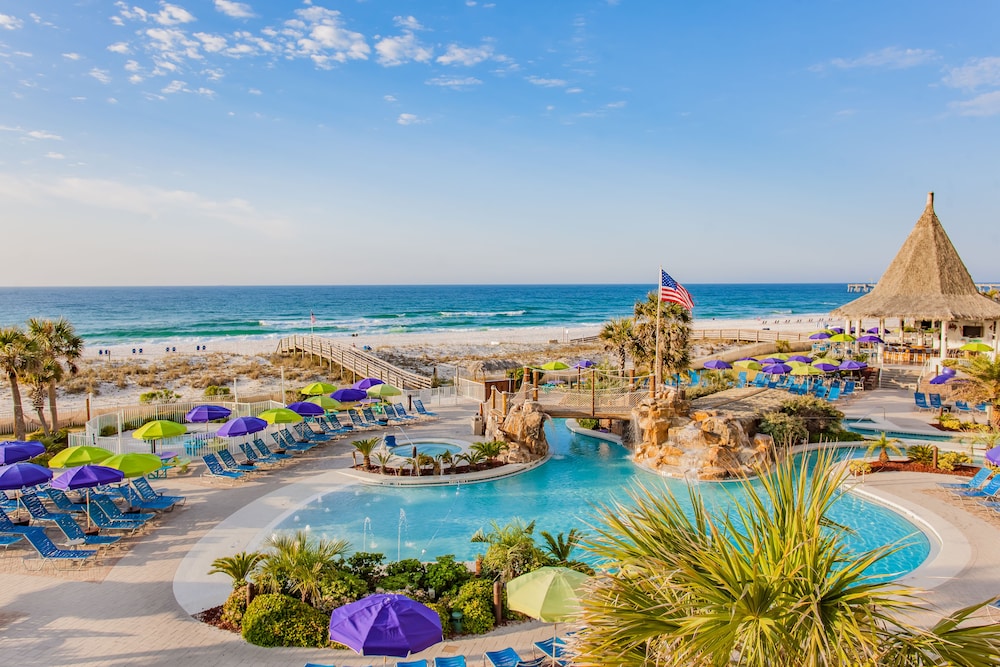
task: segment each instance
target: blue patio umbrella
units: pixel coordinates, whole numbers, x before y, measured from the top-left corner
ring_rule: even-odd
[[[0,443],[0,465],[7,465],[28,460],[45,452],[45,448],[42,443],[35,441],[6,441]]]
[[[844,360],[838,367],[839,370],[848,371],[854,371],[863,369],[867,367],[867,363],[853,360]]]
[[[359,401],[368,397],[366,390],[351,388],[343,388],[345,389],[340,389],[330,394],[330,397],[341,402],[352,402]]]
[[[188,411],[185,416],[186,421],[196,423],[205,423],[216,420],[228,418],[231,414],[231,410],[222,406],[214,405],[199,405]]]
[[[118,469],[94,464],[88,464],[67,469],[52,481],[52,487],[63,490],[75,490],[86,489],[87,507],[87,527],[90,528],[90,515],[89,511],[90,489],[94,487],[119,482],[124,479],[124,473]]]
[[[717,359],[713,359],[704,363],[703,367],[707,369],[714,370],[720,370],[731,369],[732,365],[722,360]]]
[[[325,414],[325,409],[317,404],[309,402],[296,402],[285,406],[289,409],[304,417],[309,416],[316,416]]]
[[[374,594],[332,610],[329,626],[329,637],[331,641],[342,643],[363,656],[404,657],[424,650],[442,641],[443,635],[440,617],[436,611],[401,594]]]
[[[356,382],[352,386],[353,389],[366,390],[376,385],[385,383],[381,380],[377,378],[369,377]]]
[[[774,363],[762,367],[761,371],[768,374],[785,374],[791,372],[792,368],[790,365],[783,363]]]
[[[0,490],[15,490],[40,484],[51,480],[53,474],[50,469],[36,464],[24,462],[19,462],[0,467]]]
[[[218,430],[217,435],[225,437],[234,437],[243,436],[262,431],[267,428],[268,424],[265,420],[254,417],[238,417],[227,422]]]

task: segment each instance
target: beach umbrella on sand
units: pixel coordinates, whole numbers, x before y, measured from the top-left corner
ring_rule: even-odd
[[[287,406],[287,409],[291,410],[304,417],[321,415],[325,413],[324,408],[312,402],[306,402],[305,401],[292,403]]]
[[[342,643],[363,656],[404,657],[424,650],[442,641],[443,635],[440,617],[436,611],[401,594],[374,594],[332,610],[329,626],[329,637],[331,641]]]
[[[205,423],[216,420],[228,418],[231,414],[231,410],[222,406],[214,405],[199,405],[188,411],[185,416],[186,421],[194,423]]]
[[[328,383],[320,382],[315,382],[308,385],[300,390],[301,395],[314,396],[328,394],[336,390],[336,386]]]
[[[761,370],[762,372],[770,374],[784,374],[789,373],[793,368],[787,364],[781,363],[775,363],[763,366]]]
[[[347,403],[359,401],[367,397],[366,390],[351,388],[344,388],[331,393],[330,397],[340,402]]]
[[[302,417],[294,411],[286,408],[276,408],[264,411],[259,414],[258,418],[265,421],[270,424],[298,423],[302,421]]]
[[[117,454],[101,462],[101,466],[118,470],[127,478],[139,477],[160,469],[164,465],[161,457],[155,454],[139,453],[131,453]]]
[[[179,436],[187,432],[186,427],[182,424],[177,423],[169,420],[155,420],[148,422],[133,432],[132,437],[135,439],[151,441],[151,451],[155,452],[155,441],[162,439]]]
[[[970,342],[961,346],[959,349],[963,351],[972,352],[988,352],[992,350],[991,346],[982,342]]]
[[[813,333],[809,337],[809,339],[814,340],[818,340],[829,339],[832,335],[832,333],[828,331],[818,331]]]
[[[372,387],[380,384],[384,384],[384,382],[378,378],[368,377],[354,383],[351,388],[364,391]]]
[[[268,424],[263,418],[249,417],[238,417],[227,422],[217,431],[217,435],[224,437],[236,437],[243,436],[262,431],[267,428]]]
[[[552,371],[565,370],[570,368],[570,366],[560,361],[550,361],[541,365],[540,369],[548,371]]]
[[[731,369],[732,365],[727,362],[717,359],[713,359],[704,363],[703,367],[710,370],[720,370]]]
[[[35,441],[6,441],[0,443],[0,465],[8,465],[28,460],[45,452],[45,448],[42,443]]]
[[[306,402],[315,404],[326,410],[333,410],[335,411],[345,409],[345,406],[341,402],[327,396],[313,396],[305,400]]]
[[[124,479],[124,474],[119,470],[105,466],[90,464],[71,468],[52,480],[52,487],[63,490],[73,490],[86,489],[87,507],[87,527],[90,528],[90,515],[89,511],[90,489],[94,487],[119,482]]]
[[[112,452],[104,448],[92,446],[75,446],[62,450],[50,459],[48,465],[51,468],[67,468],[89,464],[99,463],[112,456]]]
[[[396,387],[384,383],[372,387],[367,390],[367,396],[370,398],[387,398],[393,396],[401,395],[402,391]]]

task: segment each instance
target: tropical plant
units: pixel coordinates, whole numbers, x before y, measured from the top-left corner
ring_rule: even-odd
[[[488,548],[483,558],[484,567],[507,581],[544,565],[546,561],[545,555],[533,540],[535,521],[527,524],[517,517],[504,525],[492,520],[488,532],[480,529],[471,537],[471,542],[488,544]]]
[[[857,476],[862,476],[871,473],[872,469],[871,464],[867,461],[863,459],[855,459],[850,461],[849,465],[849,469],[852,475]]]
[[[320,584],[324,576],[337,569],[337,559],[349,550],[350,546],[346,540],[330,540],[313,538],[305,531],[300,530],[293,535],[284,534],[272,535],[265,543],[271,550],[262,560],[256,574],[256,584],[264,590],[274,593],[291,593],[298,594],[302,602],[308,602],[320,593]]]
[[[386,474],[387,465],[390,463],[394,455],[390,452],[386,451],[379,451],[374,453],[373,458],[377,463],[381,474]]]
[[[244,586],[249,582],[252,574],[258,565],[264,558],[264,554],[257,552],[249,552],[243,551],[228,557],[217,558],[212,563],[212,568],[207,574],[214,574],[218,573],[225,574],[231,577],[234,589]]]
[[[915,445],[909,445],[906,449],[906,454],[911,462],[927,465],[932,465],[934,458],[934,447],[930,445],[913,444]]]
[[[659,310],[659,338],[661,371],[667,375],[679,374],[690,367],[690,336],[691,312],[679,304],[660,301],[657,293],[651,291],[645,301],[635,303],[633,328],[635,343],[632,353],[634,359],[639,363],[646,364],[651,368],[655,366],[656,346],[657,313]]]
[[[287,596],[278,594],[260,595],[249,604],[242,619],[242,636],[247,642],[260,646],[298,646],[321,647],[328,643],[329,615]]]
[[[474,468],[486,461],[486,456],[481,451],[474,449],[470,449],[462,454],[458,455],[458,458],[465,461],[470,467]]]
[[[782,403],[779,409],[782,413],[796,416],[803,420],[805,426],[811,436],[816,436],[831,430],[838,430],[844,414],[828,402],[813,396],[800,396]]]
[[[763,415],[758,427],[759,431],[771,436],[776,445],[787,448],[797,444],[808,438],[808,430],[803,420],[797,416],[778,412],[771,412]]]
[[[482,442],[476,442],[471,445],[470,450],[481,453],[490,464],[494,464],[497,458],[509,448],[509,443],[497,440]]]
[[[900,448],[901,440],[888,438],[886,432],[882,432],[879,438],[870,441],[864,455],[869,458],[874,452],[879,451],[878,461],[883,465],[889,462],[889,451],[898,456],[902,456],[902,449]]]
[[[436,557],[435,562],[427,565],[425,582],[428,587],[434,590],[437,597],[448,596],[457,592],[459,587],[471,578],[472,574],[464,563],[456,561],[454,555],[445,555]]]
[[[52,430],[58,430],[59,424],[57,408],[56,387],[68,371],[69,375],[75,375],[78,371],[76,363],[82,355],[84,347],[83,338],[77,335],[72,324],[63,317],[53,321],[31,318],[28,322],[28,336],[34,340],[45,360],[55,365],[59,371],[53,371],[46,387],[47,391]]]
[[[598,335],[604,345],[605,350],[613,354],[618,360],[620,372],[624,373],[628,355],[635,342],[633,330],[633,320],[629,318],[614,318],[606,322]]]
[[[369,470],[371,467],[371,454],[381,441],[377,436],[365,439],[351,441],[355,448],[363,457],[363,466],[365,470]]]
[[[43,432],[46,436],[50,434],[50,428],[45,416],[45,406],[48,390],[57,381],[62,379],[62,368],[56,360],[40,355],[30,369],[23,374],[23,378],[29,389],[28,397],[42,427]]]
[[[37,364],[38,354],[36,345],[25,333],[21,328],[14,326],[0,328],[0,371],[6,374],[8,380],[12,398],[14,425],[14,440],[24,440],[26,436],[22,399],[19,386],[19,380]]]
[[[968,464],[972,462],[971,457],[963,452],[948,451],[940,454],[938,458],[938,468],[945,471],[953,471],[958,466]]]
[[[455,474],[457,465],[459,461],[459,455],[454,454],[450,451],[445,450],[442,454],[438,455],[442,465],[447,464],[449,467],[452,474]]]
[[[768,667],[772,665],[845,666],[1000,665],[1000,626],[971,619],[990,600],[959,610],[927,630],[908,623],[909,614],[930,613],[915,592],[866,573],[871,566],[900,548],[896,544],[852,554],[844,544],[848,529],[830,520],[829,511],[842,494],[843,469],[838,473],[831,453],[821,453],[810,472],[810,458],[788,458],[757,482],[741,481],[746,500],[723,514],[713,513],[697,485],[688,486],[689,502],[682,503],[667,489],[630,491],[628,500],[601,508],[596,533],[584,546],[608,566],[594,580],[582,602],[581,627],[574,639],[574,664],[583,666],[668,665]]]
[[[987,403],[990,407],[990,426],[995,431],[1000,431],[1000,355],[994,360],[990,356],[978,355],[971,358],[950,362],[949,365],[957,368],[964,372],[964,376],[952,382],[953,389],[952,394],[953,398],[967,401],[971,403]]]
[[[573,550],[580,542],[582,535],[578,529],[572,528],[567,535],[561,532],[555,537],[550,533],[546,531],[541,531],[540,534],[544,541],[543,548],[550,558],[560,564],[565,564],[571,560],[571,554]]]

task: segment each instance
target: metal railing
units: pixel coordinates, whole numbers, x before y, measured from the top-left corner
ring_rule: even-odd
[[[317,356],[326,361],[365,377],[375,377],[402,389],[417,389],[430,388],[432,383],[431,378],[398,367],[368,352],[329,339],[316,336],[297,336],[284,337],[278,342],[277,354],[296,354]]]

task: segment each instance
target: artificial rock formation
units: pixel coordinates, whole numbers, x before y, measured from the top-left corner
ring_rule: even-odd
[[[490,440],[500,440],[508,443],[508,449],[503,458],[507,463],[522,463],[537,460],[547,456],[549,448],[543,427],[546,414],[541,411],[538,403],[531,401],[526,402],[511,409],[505,419],[499,411],[491,411],[487,418],[486,435]]]
[[[632,412],[638,429],[634,460],[639,464],[665,475],[710,480],[717,480],[755,474],[762,467],[767,467],[774,459],[774,445],[769,435],[755,434],[756,418],[731,415],[715,410],[689,412],[688,405],[677,390],[669,389],[663,398],[645,400]]]

